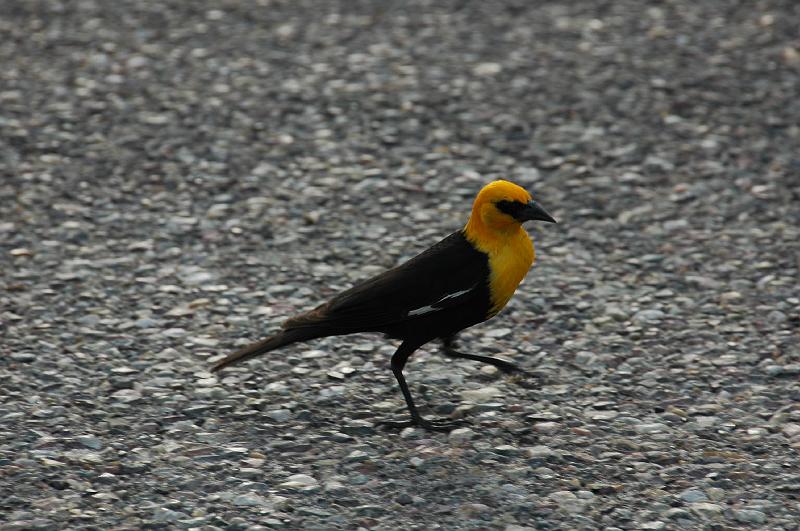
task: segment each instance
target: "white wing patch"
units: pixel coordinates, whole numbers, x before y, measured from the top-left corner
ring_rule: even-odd
[[[443,309],[442,307],[436,307],[446,301],[460,296],[465,294],[472,290],[475,286],[473,286],[464,290],[456,292],[446,295],[437,301],[430,305],[423,306],[409,311],[407,315],[412,316],[421,315],[436,311]]]

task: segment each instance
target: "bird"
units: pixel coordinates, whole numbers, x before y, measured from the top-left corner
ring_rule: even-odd
[[[496,180],[483,186],[476,196],[466,225],[406,262],[357,284],[307,312],[288,318],[276,333],[231,354],[216,362],[210,370],[214,372],[285,346],[318,338],[376,331],[401,342],[391,358],[390,367],[402,392],[411,420],[379,422],[382,426],[399,427],[415,426],[434,431],[448,431],[457,423],[428,420],[419,413],[403,373],[407,360],[418,349],[430,341],[441,340],[445,355],[489,364],[506,373],[527,373],[523,369],[504,359],[461,352],[454,348],[455,336],[463,330],[494,317],[504,308],[535,261],[534,244],[522,224],[528,221],[557,222],[524,188],[507,180]]]

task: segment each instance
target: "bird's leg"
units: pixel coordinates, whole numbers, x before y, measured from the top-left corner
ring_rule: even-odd
[[[511,362],[502,359],[486,356],[463,353],[458,351],[453,348],[453,337],[443,338],[443,349],[446,356],[467,359],[484,363],[494,366],[506,374],[522,374],[532,376],[534,375]]]
[[[402,392],[411,416],[411,420],[401,421],[382,421],[378,424],[390,427],[400,428],[412,426],[419,426],[426,429],[436,431],[448,431],[459,424],[458,422],[445,422],[439,423],[426,420],[419,413],[416,407],[405,379],[402,372],[407,360],[416,349],[415,345],[403,342],[391,358],[391,367]]]

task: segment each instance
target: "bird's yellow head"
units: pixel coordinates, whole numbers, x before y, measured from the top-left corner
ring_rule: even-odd
[[[554,219],[537,203],[532,200],[530,193],[520,186],[505,180],[498,180],[485,185],[478,194],[474,202],[471,215],[466,227],[467,235],[473,238],[486,239],[492,233],[504,233],[518,230],[523,222],[531,220],[539,220],[556,223]]]

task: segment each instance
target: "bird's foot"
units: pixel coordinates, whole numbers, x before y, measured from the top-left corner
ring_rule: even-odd
[[[378,425],[392,429],[400,429],[408,427],[417,427],[431,431],[448,432],[464,424],[464,422],[460,420],[452,421],[430,421],[420,417],[420,418],[404,420],[385,420],[376,422]]]
[[[491,358],[492,360],[491,365],[495,366],[499,370],[505,374],[512,375],[521,375],[526,376],[535,377],[536,375],[522,368],[511,362],[502,359],[496,358]]]
[[[543,374],[530,371],[513,364],[504,360],[495,359],[502,364],[495,365],[501,372],[507,376],[509,381],[524,388],[533,389],[538,389],[543,385],[546,379]]]
[[[539,389],[548,383],[549,379],[546,374],[528,371],[522,371],[520,372],[509,374],[508,381],[509,381],[526,389]]]
[[[503,359],[487,356],[477,355],[466,353],[462,353],[446,346],[444,351],[445,355],[455,358],[467,359],[488,364],[495,367],[506,375],[521,375],[529,377],[537,376],[509,361]]]

